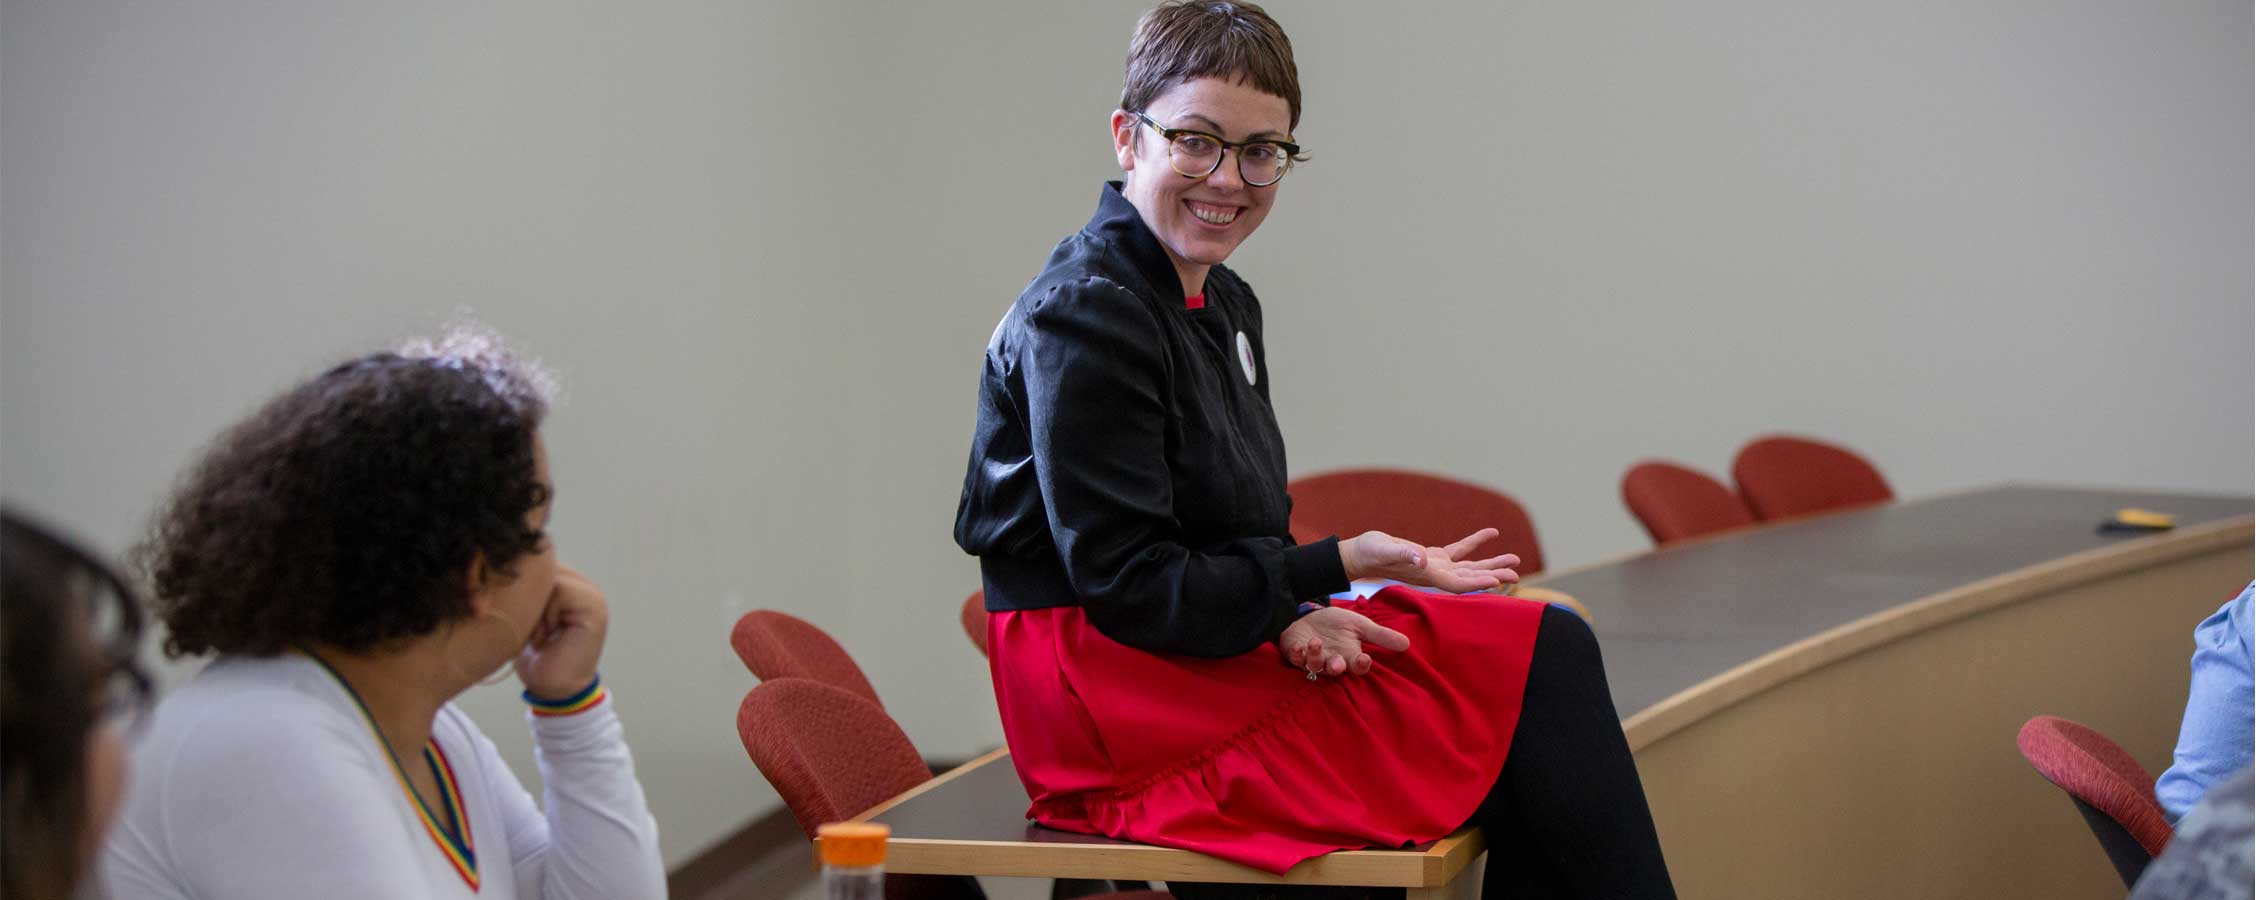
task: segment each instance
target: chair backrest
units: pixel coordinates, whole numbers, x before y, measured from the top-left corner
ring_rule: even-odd
[[[2052,716],[2038,716],[2024,724],[2016,737],[2019,750],[2042,776],[2069,794],[2127,885],[2131,887],[2149,861],[2160,853],[2172,836],[2172,828],[2154,794],[2150,773],[2112,740],[2080,724]]]
[[[861,669],[839,643],[813,624],[781,612],[757,609],[742,616],[732,630],[731,645],[748,668],[760,679],[803,678],[841,688],[883,708],[883,704]]]
[[[1485,487],[1440,476],[1402,470],[1356,469],[1313,474],[1290,482],[1287,489],[1293,501],[1290,530],[1297,541],[1306,542],[1332,535],[1349,538],[1368,530],[1378,530],[1430,546],[1443,546],[1487,526],[1499,529],[1501,535],[1476,549],[1476,559],[1512,552],[1521,558],[1517,573],[1527,577],[1544,571],[1543,558],[1535,528],[1525,510],[1511,497]]]
[[[1659,547],[1756,522],[1756,518],[1742,499],[1718,481],[1701,472],[1666,461],[1650,460],[1634,465],[1624,476],[1620,487],[1625,504]]]
[[[960,622],[969,639],[985,657],[988,653],[988,614],[984,606],[984,591],[976,590],[965,600],[960,609]]]
[[[848,690],[804,678],[779,676],[756,685],[740,703],[736,728],[750,758],[783,799],[806,834],[813,840],[819,825],[851,818],[926,781],[931,773],[908,737],[882,709]],[[984,900],[978,882],[966,876],[888,874],[884,892],[887,900]]]
[[[882,709],[850,691],[803,677],[765,679],[747,694],[738,711],[737,728],[750,758],[784,799],[804,831],[813,839],[818,825],[847,819],[926,781],[931,773],[908,737]]]
[[[1892,500],[1893,492],[1878,470],[1864,458],[1845,448],[1806,438],[1777,435],[1758,438],[1740,450],[1733,463],[1732,473],[1744,500],[1759,519],[1768,520]]]

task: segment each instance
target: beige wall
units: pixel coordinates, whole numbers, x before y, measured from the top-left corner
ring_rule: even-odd
[[[548,430],[562,489],[556,529],[566,554],[610,589],[619,613],[608,666],[675,862],[777,801],[743,757],[730,722],[749,678],[725,647],[727,624],[748,607],[784,608],[839,634],[928,756],[966,755],[1000,741],[982,667],[952,618],[977,573],[949,541],[981,342],[1053,241],[1081,222],[1110,163],[1103,130],[1137,4],[5,2],[0,37],[0,493],[122,550],[193,448],[261,398],[323,364],[472,309],[561,368],[571,396]],[[1616,497],[1616,476],[1640,456],[1670,455],[1719,471],[1742,439],[1776,427],[1829,435],[1869,452],[1907,495],[2015,478],[2229,492],[2252,491],[2252,11],[2249,4],[1859,2],[1300,4],[1274,4],[1298,44],[1307,100],[1301,136],[1315,156],[1235,263],[1268,301],[1279,410],[1297,470],[1378,462],[1447,471],[1512,490],[1532,509],[1557,567],[1645,546]],[[530,774],[511,691],[489,687],[464,703]]]

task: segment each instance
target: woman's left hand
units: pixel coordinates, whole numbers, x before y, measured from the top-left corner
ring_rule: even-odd
[[[1377,531],[1369,531],[1342,544],[1345,568],[1351,578],[1383,578],[1454,593],[1464,593],[1486,590],[1520,580],[1513,568],[1521,561],[1512,553],[1481,560],[1466,560],[1461,558],[1500,533],[1494,528],[1484,528],[1446,547],[1427,547]]]
[[[553,591],[529,640],[514,661],[514,667],[527,692],[542,699],[564,699],[587,687],[595,678],[608,624],[608,603],[595,583],[571,568],[560,563]]]
[[[1289,665],[1303,669],[1312,676],[1364,675],[1372,668],[1373,660],[1363,649],[1368,644],[1383,650],[1399,653],[1410,648],[1410,639],[1403,634],[1374,622],[1360,613],[1340,607],[1325,607],[1301,617],[1287,627],[1277,643],[1283,659]]]

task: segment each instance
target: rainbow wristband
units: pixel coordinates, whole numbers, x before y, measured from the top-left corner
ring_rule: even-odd
[[[537,697],[529,691],[520,694],[534,715],[549,717],[569,716],[591,709],[603,703],[608,696],[601,683],[601,676],[597,676],[588,686],[566,698],[554,700]]]

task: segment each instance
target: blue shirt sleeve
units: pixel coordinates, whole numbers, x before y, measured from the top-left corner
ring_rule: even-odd
[[[2156,794],[2169,819],[2177,821],[2215,784],[2253,764],[2254,714],[2253,620],[2252,615],[2253,586],[2249,584],[2244,591],[2197,625],[2189,697],[2172,765],[2159,780]]]

